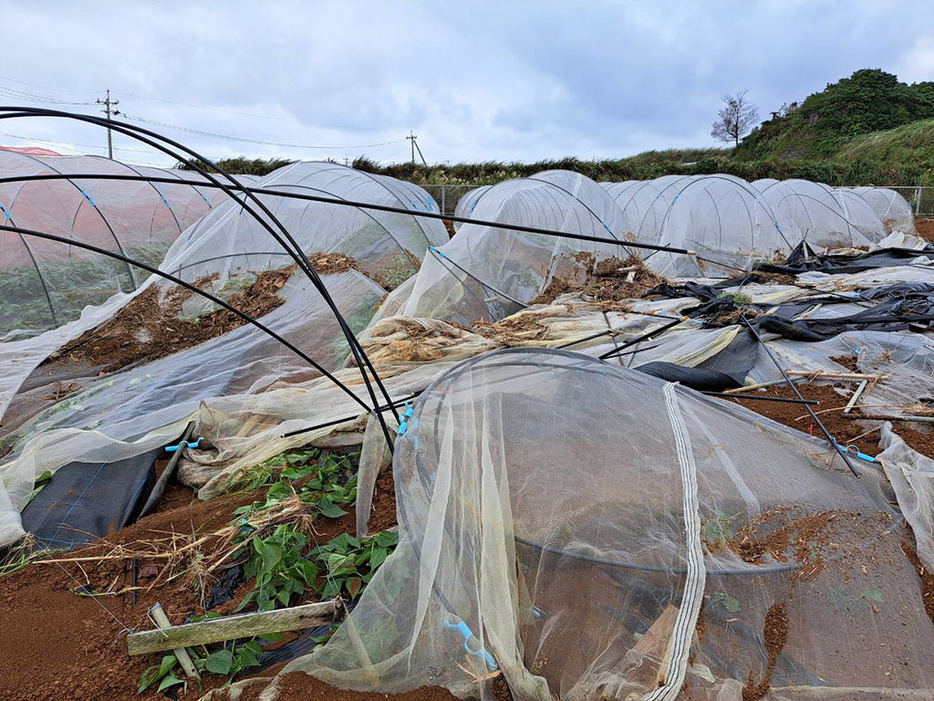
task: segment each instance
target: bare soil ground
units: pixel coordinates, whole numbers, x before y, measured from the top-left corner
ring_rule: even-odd
[[[928,218],[919,218],[915,220],[915,224],[917,235],[929,241],[934,242],[934,217]]]
[[[205,614],[200,592],[183,585],[184,577],[166,580],[162,560],[138,558],[138,581],[133,588],[131,559],[93,560],[122,544],[129,546],[140,541],[164,539],[174,533],[209,533],[231,522],[235,508],[263,500],[266,489],[231,494],[209,501],[197,501],[191,489],[172,482],[160,500],[156,512],[94,544],[0,578],[0,656],[5,662],[0,673],[0,698],[10,701],[60,701],[76,699],[165,699],[163,695],[150,690],[138,695],[137,690],[143,670],[160,661],[162,654],[128,657],[125,638],[128,630],[147,630],[153,627],[146,611],[158,601],[174,625],[184,622],[189,616]],[[390,470],[379,477],[369,528],[374,532],[395,526],[395,496]],[[319,516],[313,521],[317,541],[321,544],[342,533],[354,533],[355,515],[352,507],[347,515],[334,520]],[[368,699],[372,697],[334,690],[321,683],[309,681],[308,688],[286,698]],[[195,699],[225,681],[224,677],[205,676],[203,691],[193,684],[178,699]],[[436,689],[404,697],[409,701],[453,699],[446,691]],[[211,610],[228,615],[250,587],[243,583],[230,601]],[[301,686],[296,679],[289,688]]]

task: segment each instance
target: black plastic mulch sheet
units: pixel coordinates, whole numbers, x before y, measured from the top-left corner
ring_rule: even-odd
[[[830,273],[854,273],[877,268],[901,266],[910,264],[919,257],[934,259],[934,245],[928,244],[923,250],[890,248],[854,256],[841,254],[819,255],[807,244],[803,242],[798,244],[782,265],[764,263],[756,266],[756,270],[789,274],[796,274],[809,271],[816,271]]]
[[[155,482],[154,461],[167,455],[161,447],[141,455],[110,463],[89,463],[75,462],[60,468],[22,513],[23,528],[39,541],[53,548],[69,549],[81,546],[133,523],[137,518]]]
[[[783,304],[767,316],[750,317],[750,322],[762,331],[777,334],[790,340],[809,342],[820,342],[844,332],[861,330],[926,332],[934,328],[934,285],[920,282],[901,282],[866,290],[858,295],[826,295]],[[782,265],[763,264],[756,268],[761,271],[794,274],[813,270],[830,273],[845,273],[910,264],[919,257],[934,259],[934,245],[921,250],[890,249],[858,255],[818,255],[806,243],[800,243]],[[687,316],[704,319],[707,326],[723,326],[719,319],[744,307],[764,311],[772,309],[774,305],[741,304],[741,298],[730,293],[730,288],[737,287],[740,292],[746,281],[756,279],[754,274],[711,285],[689,282],[679,286],[663,284],[648,293],[672,298],[693,297],[699,299],[699,304],[683,311]],[[793,318],[819,303],[824,305],[845,303],[869,305],[866,309],[843,316],[797,320]],[[688,379],[672,376],[673,371],[656,368],[649,374],[690,385]],[[705,389],[712,389],[707,384],[717,378],[696,378]]]
[[[653,361],[634,367],[634,369],[670,382],[678,382],[687,387],[700,391],[713,391],[718,392],[742,386],[746,376],[754,365],[758,357],[759,347],[755,337],[746,329],[742,329],[725,349],[694,367],[686,367],[663,361]]]

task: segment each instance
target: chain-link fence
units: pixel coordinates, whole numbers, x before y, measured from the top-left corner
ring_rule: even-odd
[[[453,215],[458,202],[462,196],[471,190],[481,185],[473,184],[441,184],[439,185],[421,185],[427,191],[428,191],[438,204],[441,212],[446,215]]]
[[[930,186],[886,186],[887,188],[895,191],[902,195],[905,199],[910,204],[915,217],[934,217],[934,187]]]

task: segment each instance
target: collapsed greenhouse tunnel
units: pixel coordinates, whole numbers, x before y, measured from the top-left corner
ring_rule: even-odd
[[[789,698],[816,698],[821,689],[842,693],[819,698],[924,698],[934,687],[934,668],[923,651],[934,641],[934,627],[925,612],[918,577],[899,546],[903,522],[878,467],[859,463],[859,481],[835,458],[827,445],[740,408],[580,354],[540,349],[510,349],[477,356],[444,373],[420,397],[397,448],[393,466],[403,532],[399,548],[373,579],[354,612],[325,647],[288,665],[285,672],[302,670],[338,686],[391,692],[440,683],[461,694],[486,694],[477,681],[492,672],[489,652],[517,698],[580,699],[653,693],[653,698],[713,698],[719,690],[764,684]],[[770,625],[781,618],[784,631],[779,649],[772,648]],[[664,649],[681,636],[681,664]],[[880,643],[894,666],[874,664]],[[689,644],[696,625],[704,630],[696,644]]]
[[[14,472],[38,459],[50,469],[60,468],[71,456],[94,452],[98,434],[117,450],[109,453],[109,460],[125,459],[178,435],[178,422],[195,413],[203,399],[254,393],[312,379],[318,373],[253,326],[232,327],[226,322],[218,329],[223,335],[199,334],[215,317],[214,305],[196,296],[178,293],[169,282],[154,279],[110,308],[84,332],[93,334],[104,355],[85,354],[86,377],[68,377],[81,385],[81,390],[24,422],[9,417],[31,404],[14,401],[5,417],[6,447],[11,450],[4,461]],[[268,239],[235,202],[228,202],[216,208],[174,244],[161,268],[229,301],[261,284],[257,292],[271,303],[261,308],[263,322],[316,358],[325,369],[335,371],[346,363],[350,348],[331,310],[313,285],[269,247]],[[412,217],[396,213],[373,213],[354,207],[303,201],[286,196],[262,196],[275,218],[292,229],[305,254],[311,256],[352,333],[365,328],[386,292],[374,279],[384,282],[409,276],[429,245],[448,238],[440,222],[416,223]],[[333,164],[297,164],[270,176],[271,185],[288,193],[328,176],[331,197],[345,195],[430,211],[434,201],[425,193]],[[153,341],[171,344],[177,342],[159,335],[176,325],[202,340],[190,348],[184,344],[165,357],[149,354]],[[122,356],[141,346],[140,361],[125,370],[111,365],[113,344]],[[75,429],[91,433],[75,442],[63,439]],[[33,398],[52,382],[48,379],[29,392]],[[39,374],[54,376],[57,360]],[[57,436],[63,445],[52,448],[48,442]]]
[[[548,235],[511,231],[493,226],[464,224],[453,239],[443,246],[432,249],[418,275],[389,296],[384,306],[382,318],[390,314],[449,319],[470,325],[481,319],[497,320],[521,308],[539,294],[550,278],[574,266],[573,257],[580,253],[591,254],[597,259],[630,255],[626,247],[603,243],[573,241]],[[583,234],[606,239],[624,240],[616,232],[621,224],[620,212],[607,193],[594,182],[579,174],[560,171],[547,171],[528,178],[506,181],[493,186],[476,200],[472,219],[541,228],[561,233]]]
[[[137,168],[96,156],[60,157],[38,157],[4,151],[0,155],[0,210],[9,225],[39,230],[87,242],[156,263],[182,231],[209,210],[210,202],[192,179],[184,179],[169,170]],[[0,337],[13,331],[32,333],[61,325],[77,317],[86,305],[99,303],[116,292],[129,292],[141,282],[138,271],[114,261],[106,261],[57,244],[18,237],[4,236],[0,238],[0,295],[4,309],[0,309]],[[88,173],[113,173],[139,176],[147,173],[179,179],[179,185],[158,185],[144,180],[140,182],[93,180],[68,177]],[[54,180],[29,181],[25,179],[39,175],[54,176]]]

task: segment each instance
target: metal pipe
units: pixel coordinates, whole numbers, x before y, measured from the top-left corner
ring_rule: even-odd
[[[804,400],[797,387],[788,376],[777,359],[750,322],[742,314],[740,318],[754,336],[758,342],[766,352],[798,399]],[[855,467],[849,459],[845,452],[831,435],[823,423],[810,406],[806,404],[805,407],[814,422],[817,424],[828,441],[843,460],[855,477],[860,478],[860,477]]]

